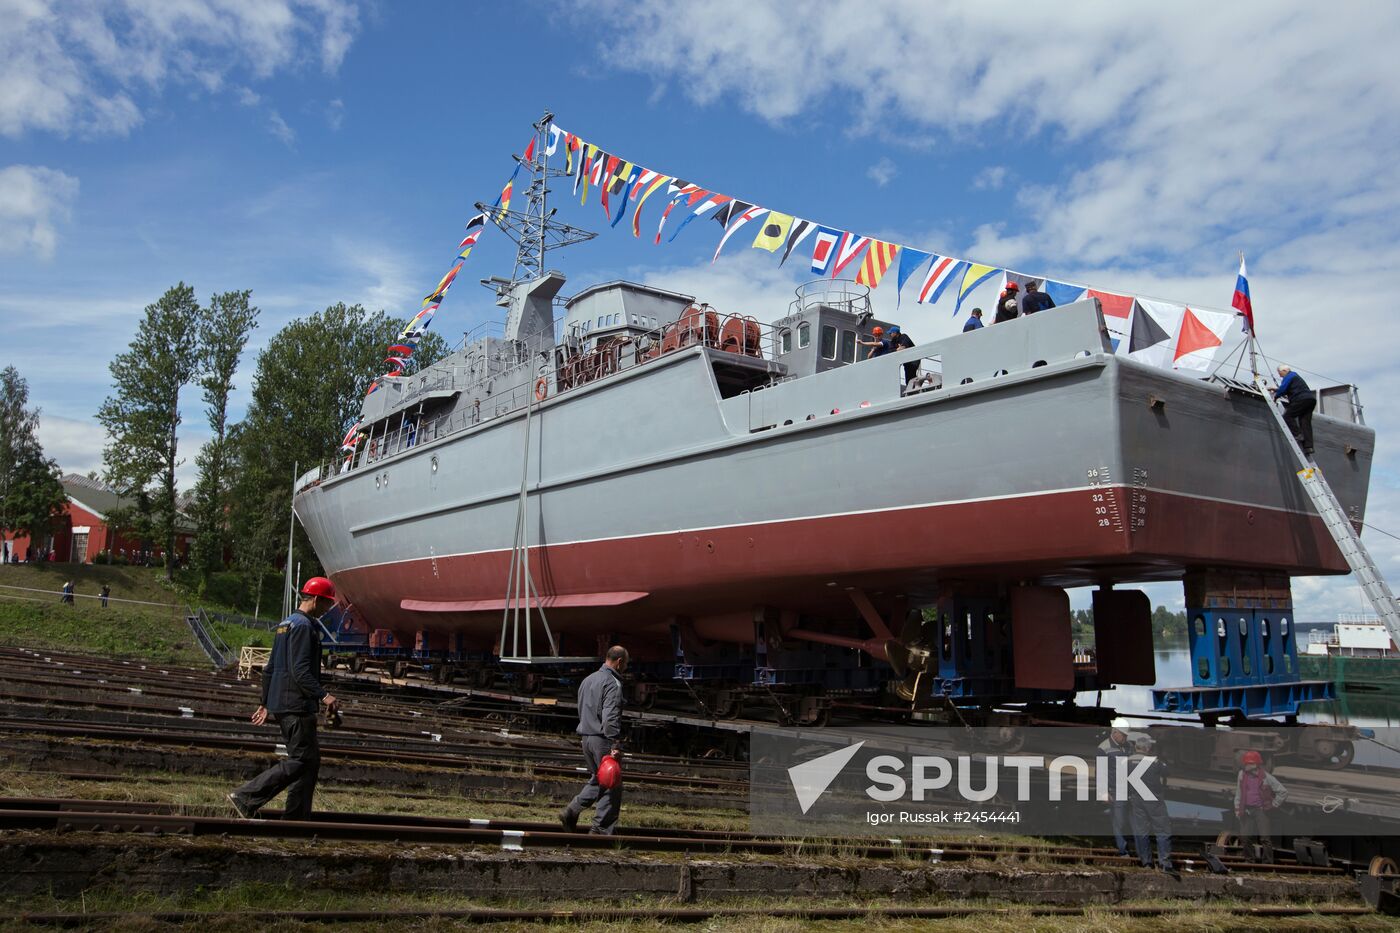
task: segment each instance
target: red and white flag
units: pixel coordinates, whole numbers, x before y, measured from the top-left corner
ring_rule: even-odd
[[[811,273],[820,276],[825,276],[828,270],[832,267],[834,258],[836,254],[836,247],[842,232],[824,227],[819,227],[815,235],[811,265]]]
[[[843,235],[836,252],[835,264],[831,274],[836,277],[859,256],[860,252],[870,243],[871,238],[857,235],[846,231]]]
[[[965,268],[965,264],[951,257],[935,256],[920,289],[918,299],[918,303],[935,303],[955,277],[961,275]]]

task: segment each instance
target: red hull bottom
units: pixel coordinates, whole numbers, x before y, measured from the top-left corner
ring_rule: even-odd
[[[886,597],[931,598],[941,581],[1030,581],[1065,586],[1178,579],[1186,569],[1212,567],[1283,572],[1293,576],[1344,573],[1349,570],[1318,517],[1141,490],[1135,508],[1126,507],[1128,490],[1116,490],[1120,520],[1104,516],[1088,490],[672,533],[531,548],[531,569],[541,596],[580,596],[547,610],[552,631],[561,636],[563,653],[594,651],[596,637],[611,634],[663,638],[672,618],[691,618],[706,637],[742,642],[751,640],[754,608],[768,605],[819,617],[850,618],[855,614],[845,588],[856,587]],[[332,574],[337,584],[371,627],[393,629],[409,640],[415,631],[464,632],[473,648],[488,648],[500,633],[502,610],[478,611],[405,609],[405,599],[417,605],[502,600],[509,572],[510,550],[361,567]]]

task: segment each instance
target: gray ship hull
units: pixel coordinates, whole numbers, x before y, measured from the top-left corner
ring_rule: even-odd
[[[296,509],[326,570],[372,628],[461,633],[485,650],[499,633],[525,466],[531,570],[563,652],[592,652],[596,634],[665,632],[670,619],[687,618],[704,638],[751,640],[755,607],[774,606],[812,616],[850,616],[847,587],[921,603],[949,580],[1034,581],[1064,586],[1180,578],[1188,568],[1229,567],[1300,575],[1346,573],[1348,568],[1294,477],[1288,452],[1261,398],[1122,359],[1108,352],[1096,303],[1085,303],[747,393],[723,397],[719,374],[734,356],[706,347],[692,347],[546,398],[530,411],[528,464],[522,459],[527,419],[521,410],[437,438],[425,431],[412,448],[308,484],[296,496]],[[1355,521],[1364,514],[1374,432],[1349,420],[1318,416],[1317,461]],[[940,372],[944,385],[931,391],[903,393],[903,364]]]

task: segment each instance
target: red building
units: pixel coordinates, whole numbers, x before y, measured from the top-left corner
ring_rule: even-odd
[[[90,563],[104,550],[114,557],[125,556],[130,563],[143,562],[146,557],[142,543],[110,524],[108,516],[117,509],[134,505],[133,501],[119,496],[102,482],[77,474],[68,474],[61,479],[67,498],[63,513],[56,518],[50,532],[33,541],[27,536],[4,533],[2,545],[6,559],[38,559],[38,551],[51,552],[55,561]],[[176,549],[182,560],[187,560],[195,530],[184,516],[179,517],[176,530]],[[164,561],[164,544],[154,543],[148,556],[153,564]]]

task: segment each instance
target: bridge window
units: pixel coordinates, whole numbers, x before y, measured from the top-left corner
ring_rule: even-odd
[[[843,330],[841,333],[841,361],[845,363],[852,363],[855,361],[856,349],[856,334],[852,331]]]
[[[837,352],[837,330],[835,326],[831,325],[823,325],[821,329],[821,337],[820,354],[823,359],[830,360],[835,360]]]
[[[791,330],[785,329],[781,333],[780,337],[781,343],[781,353],[786,354],[791,352],[792,348],[792,334]]]
[[[804,322],[799,325],[797,332],[798,334],[798,348],[807,348],[810,344],[810,323]]]

